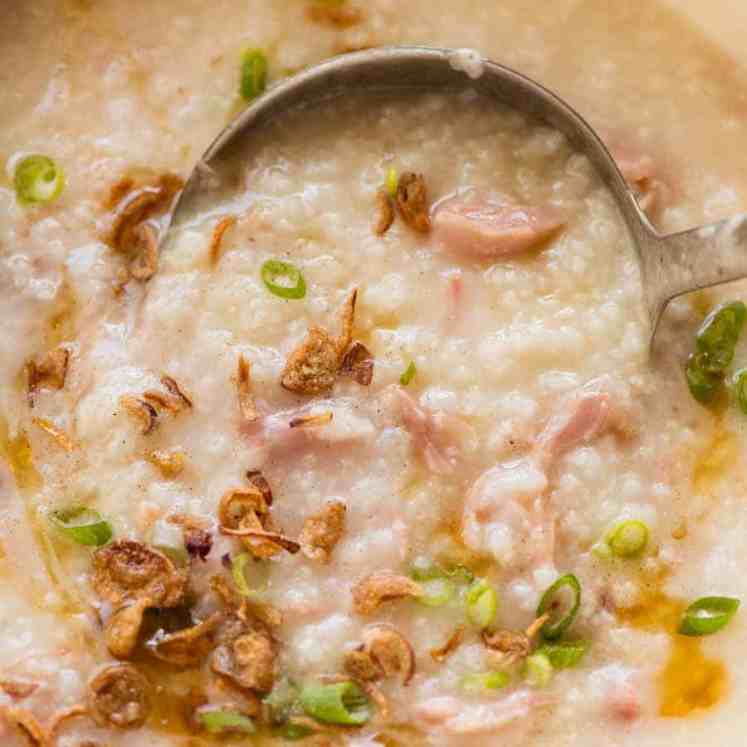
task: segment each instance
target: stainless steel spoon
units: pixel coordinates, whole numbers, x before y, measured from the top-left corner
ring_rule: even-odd
[[[405,93],[412,90],[458,92],[470,89],[550,124],[566,135],[576,150],[588,157],[615,198],[637,251],[652,341],[664,309],[672,298],[691,291],[747,277],[747,214],[671,235],[660,235],[647,218],[603,142],[586,121],[564,101],[542,86],[513,70],[481,58],[470,51],[413,47],[391,47],[350,54],[328,60],[278,84],[256,100],[219,134],[195,167],[175,207],[171,224],[177,226],[204,203],[214,174],[220,173],[221,164],[229,164],[243,143],[267,123],[289,109],[307,107],[350,92],[375,91]]]

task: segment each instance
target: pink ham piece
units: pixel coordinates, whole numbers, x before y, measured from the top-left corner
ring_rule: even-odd
[[[466,201],[456,197],[441,203],[436,209],[432,219],[433,235],[438,246],[457,255],[486,259],[516,255],[537,248],[548,240],[562,228],[565,222],[559,211],[551,206],[526,206],[502,204],[483,199]]]
[[[502,699],[485,703],[471,703],[452,696],[434,697],[419,703],[415,709],[416,717],[430,730],[446,732],[451,735],[472,735],[498,731],[516,723],[524,721],[535,708],[545,706],[552,703],[547,697],[524,688]]]
[[[416,451],[420,453],[426,465],[431,472],[442,475],[450,474],[455,470],[460,452],[459,443],[472,435],[471,429],[457,418],[440,411],[434,411],[420,405],[403,388],[396,388],[396,396],[404,426],[411,436]]]

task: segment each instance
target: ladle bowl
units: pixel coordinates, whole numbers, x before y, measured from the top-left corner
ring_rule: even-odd
[[[197,163],[178,200],[171,218],[171,226],[175,227],[193,213],[221,169],[221,164],[238,157],[248,138],[288,110],[313,106],[327,100],[353,93],[389,93],[402,95],[410,91],[432,91],[459,93],[471,90],[555,127],[566,136],[576,150],[587,156],[616,201],[637,253],[652,341],[664,309],[672,298],[699,289],[747,277],[747,214],[671,235],[662,235],[653,227],[602,140],[588,123],[568,104],[546,88],[514,70],[482,58],[473,51],[414,47],[388,47],[343,55],[323,62],[274,86],[254,101],[221,132]],[[167,232],[160,246],[165,247],[169,239]]]

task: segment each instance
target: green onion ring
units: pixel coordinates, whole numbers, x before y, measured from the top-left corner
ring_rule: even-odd
[[[269,291],[280,298],[296,300],[304,298],[306,294],[306,284],[302,273],[294,265],[278,260],[268,260],[261,266],[261,278]],[[281,278],[287,280],[290,284],[280,284],[276,281]]]
[[[736,613],[740,605],[740,601],[734,598],[715,596],[699,598],[685,610],[678,632],[682,635],[694,637],[710,635],[719,631],[725,627]]]
[[[616,525],[608,534],[606,540],[612,553],[616,556],[622,558],[630,558],[641,554],[648,543],[649,537],[649,530],[647,525],[639,520],[626,520]]]
[[[104,519],[98,511],[80,506],[58,510],[50,513],[50,520],[61,532],[80,545],[98,547],[106,544],[111,540],[113,533],[110,523]]]
[[[210,709],[198,713],[197,717],[199,722],[206,731],[212,734],[253,734],[257,731],[252,719],[238,711],[226,709]]]
[[[498,603],[498,595],[494,588],[484,579],[479,579],[472,584],[466,594],[467,615],[470,621],[482,630],[488,628],[494,621],[497,613]]]
[[[434,578],[420,582],[423,591],[422,595],[418,596],[417,601],[427,606],[434,607],[439,607],[445,605],[455,597],[456,591],[454,584],[445,578]]]
[[[465,675],[461,681],[461,686],[463,690],[469,693],[479,694],[488,691],[501,689],[505,687],[509,684],[510,678],[509,674],[503,671],[489,671],[487,672],[476,673]]]
[[[23,158],[16,164],[14,174],[14,186],[19,203],[26,205],[48,203],[58,198],[64,188],[65,182],[64,172],[53,160],[46,156],[38,154],[33,154]]]
[[[366,723],[372,717],[372,710],[368,699],[358,686],[352,682],[342,682],[328,685],[313,685],[304,687],[301,691],[299,701],[301,706],[306,713],[317,721],[324,723],[341,725],[360,726]]]
[[[400,383],[403,387],[409,385],[415,376],[417,372],[415,362],[411,361],[407,367],[400,377]]]
[[[548,658],[554,669],[559,670],[575,667],[585,655],[590,646],[589,642],[581,640],[574,641],[562,641],[551,643],[545,643],[538,647],[535,653],[544,655]]]
[[[535,653],[527,657],[525,664],[525,675],[527,680],[532,686],[540,688],[545,687],[551,680],[554,670],[549,657],[542,653]]]
[[[554,622],[549,620],[542,626],[541,631],[543,637],[548,640],[554,640],[560,638],[571,625],[577,616],[581,602],[581,586],[576,576],[572,574],[566,574],[557,579],[543,594],[536,612],[536,618],[541,617],[554,609],[556,595],[566,587],[570,589],[573,595],[573,602],[570,610],[562,617]]]
[[[747,368],[743,368],[735,373],[732,384],[733,389],[733,393],[739,407],[743,414],[747,415]]]
[[[747,317],[747,307],[740,301],[734,301],[719,305],[709,313],[696,334],[696,348],[702,356],[702,365],[706,370],[716,373],[723,372],[731,363],[733,359],[736,345]]]
[[[264,92],[267,84],[268,63],[266,55],[262,50],[256,49],[248,49],[242,54],[241,63],[241,71],[240,92],[242,97],[247,101],[251,101]]]

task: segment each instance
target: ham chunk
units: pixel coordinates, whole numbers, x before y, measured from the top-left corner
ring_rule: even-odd
[[[428,728],[435,731],[442,731],[451,735],[472,735],[498,731],[527,718],[533,709],[547,703],[546,699],[534,692],[525,689],[517,691],[503,699],[487,703],[470,703],[452,696],[435,697],[421,702],[416,707],[416,718]]]
[[[526,206],[502,204],[482,199],[470,202],[455,198],[439,204],[433,217],[434,236],[438,246],[454,254],[481,259],[490,259],[520,254],[539,247],[560,230],[565,221],[559,211],[550,206]]]

